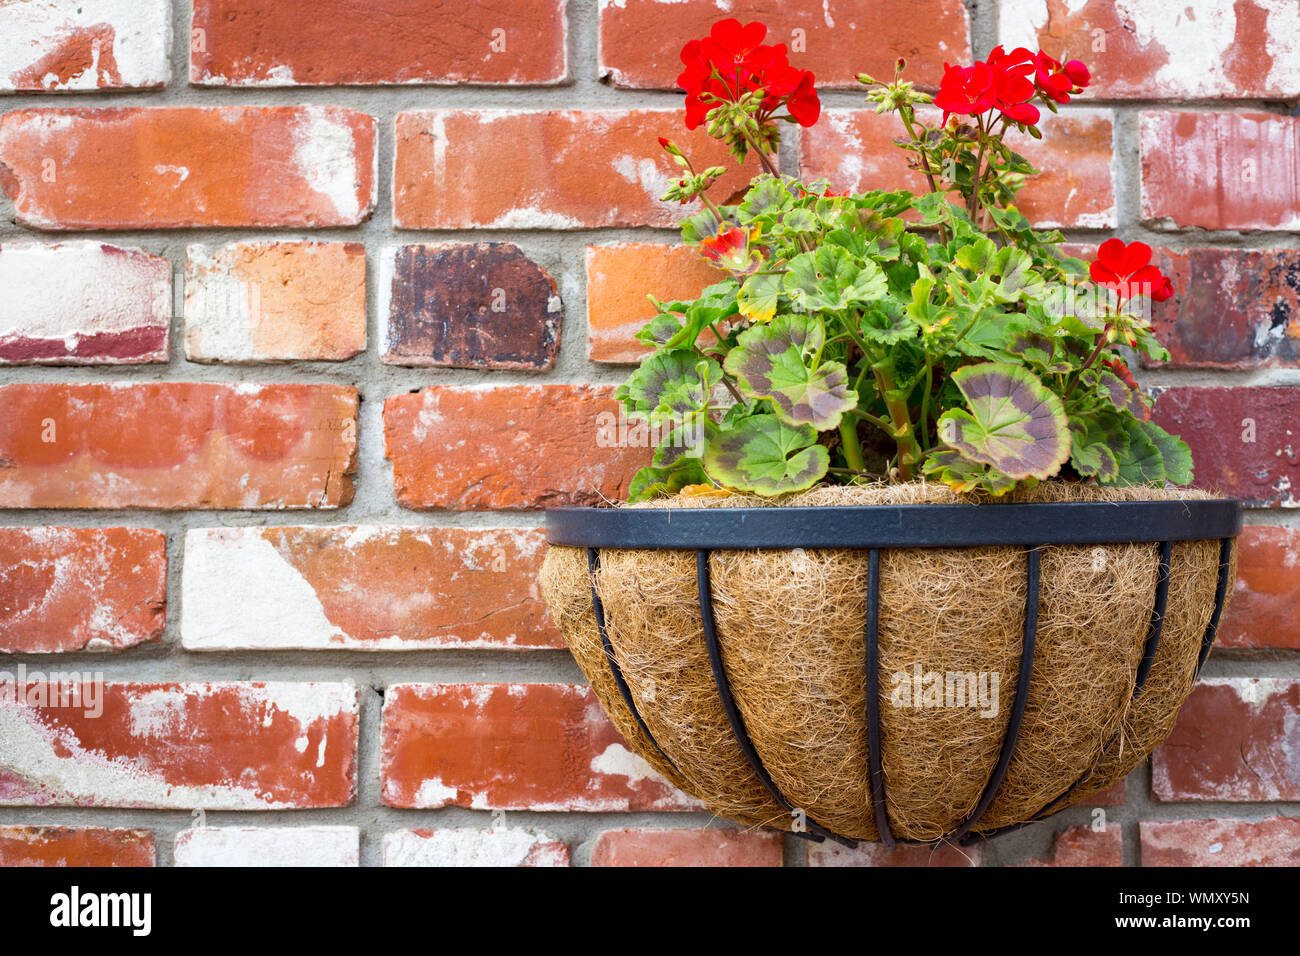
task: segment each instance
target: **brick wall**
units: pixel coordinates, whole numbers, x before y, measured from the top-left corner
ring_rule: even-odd
[[[532,579],[544,549],[539,508],[618,495],[644,451],[600,447],[593,424],[632,359],[646,290],[669,298],[699,289],[707,275],[672,242],[675,209],[656,199],[668,173],[653,138],[667,132],[702,155],[709,144],[677,128],[676,49],[718,16],[711,0],[483,0],[475,5],[386,0],[35,0],[0,8],[0,245],[0,672],[103,674],[104,692],[80,708],[7,691],[0,702],[0,862],[239,863],[266,860],[404,865],[430,862],[613,865],[702,861],[756,865],[1300,863],[1300,527],[1295,520],[1300,434],[1300,16],[1292,0],[972,0],[769,0],[726,8],[764,18],[826,88],[823,123],[783,148],[781,165],[858,189],[916,181],[887,147],[892,131],[853,92],[853,72],[885,73],[899,54],[932,79],[944,61],[1036,39],[1095,67],[1091,94],[1049,120],[1030,157],[1050,165],[1025,208],[1086,247],[1115,232],[1158,246],[1180,300],[1160,318],[1174,361],[1142,376],[1161,391],[1157,416],[1193,443],[1200,483],[1251,499],[1236,596],[1217,649],[1171,740],[1097,807],[1081,807],[971,853],[814,848],[779,836],[708,828],[710,817],[631,756],[595,704],[544,611]]]

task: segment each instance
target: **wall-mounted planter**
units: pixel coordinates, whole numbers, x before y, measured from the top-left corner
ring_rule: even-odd
[[[1180,490],[1114,489],[1048,482],[1013,503],[969,505],[941,486],[816,489],[774,506],[755,498],[671,500],[661,506],[554,510],[546,516],[550,548],[542,574],[543,593],[588,680],[629,744],[661,773],[720,815],[749,824],[844,841],[953,842],[985,836],[1044,817],[1121,779],[1168,734],[1212,643],[1234,572],[1241,503]]]

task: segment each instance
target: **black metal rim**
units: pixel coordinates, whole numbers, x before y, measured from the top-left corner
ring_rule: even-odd
[[[1242,530],[1241,502],[1234,499],[992,504],[943,504],[734,508],[558,508],[546,512],[547,537],[550,544],[581,547],[640,549],[718,550],[725,549],[955,547],[990,545],[1092,544],[1234,538]]]
[[[1227,591],[1233,540],[1240,532],[1242,502],[1231,499],[990,505],[928,505],[718,509],[558,509],[547,512],[548,542],[587,549],[594,614],[602,646],[615,684],[640,730],[668,764],[677,767],[656,741],[638,709],[617,660],[597,586],[600,548],[695,550],[701,622],[715,685],[733,734],[750,767],[778,806],[800,820],[795,834],[819,842],[830,839],[853,847],[858,841],[838,835],[795,809],[775,784],[752,743],[730,688],[714,617],[709,564],[710,550],[818,548],[856,548],[868,550],[869,566],[865,635],[866,721],[868,736],[868,771],[873,813],[881,841],[890,848],[897,843],[970,843],[1026,824],[977,832],[976,826],[996,797],[1015,753],[1032,679],[1037,632],[1040,554],[1042,546],[1148,542],[1158,544],[1158,567],[1149,628],[1131,697],[1140,695],[1157,654],[1170,584],[1172,541],[1219,539],[1219,562],[1213,612],[1202,640],[1196,668],[1198,674],[1214,642]],[[903,547],[957,547],[982,545],[1025,547],[1027,587],[1022,651],[1014,699],[998,760],[972,814],[951,832],[933,842],[895,839],[888,823],[886,778],[882,770],[878,648],[880,550]],[[1090,778],[1111,746],[1107,744],[1093,766],[1031,818],[1030,823],[1048,816]]]

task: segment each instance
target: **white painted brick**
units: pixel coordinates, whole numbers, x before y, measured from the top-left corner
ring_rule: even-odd
[[[168,83],[171,37],[170,0],[8,0],[0,3],[0,92],[36,90],[65,91],[154,88]]]
[[[113,364],[166,361],[171,303],[171,266],[167,259],[135,248],[124,248],[93,241],[76,241],[50,244],[25,242],[0,244],[0,364]]]
[[[491,830],[463,829],[405,830],[390,832],[384,836],[383,862],[385,866],[404,867],[437,866],[478,867],[562,867],[570,865],[568,846],[549,836],[517,828]]]
[[[174,847],[174,865],[184,867],[340,867],[359,866],[359,829],[351,826],[317,826],[313,827],[202,827],[185,830],[177,835]]]

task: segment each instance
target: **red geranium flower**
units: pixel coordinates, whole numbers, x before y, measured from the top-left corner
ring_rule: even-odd
[[[1071,95],[1081,92],[1090,83],[1090,73],[1084,64],[1077,60],[1070,61],[1064,65],[1044,52],[1039,50],[1034,61],[1037,87],[1044,95],[1061,104],[1069,103]]]
[[[978,62],[970,67],[952,66],[945,63],[945,72],[938,92],[934,98],[934,103],[944,111],[944,124],[952,114],[976,116],[988,112],[997,100],[992,69],[986,63]]]
[[[1117,358],[1104,359],[1104,364],[1110,368],[1127,386],[1137,392],[1139,387],[1128,366],[1122,359]]]
[[[1035,71],[1035,54],[1022,46],[1008,53],[999,45],[990,53],[988,64],[993,74],[993,83],[996,95],[995,106],[1007,118],[1026,125],[1035,125],[1040,117],[1039,108],[1030,102],[1036,93],[1035,85],[1029,78]]]
[[[1173,295],[1172,282],[1150,263],[1152,253],[1150,247],[1140,241],[1127,244],[1117,238],[1110,238],[1099,247],[1097,259],[1090,265],[1090,275],[1093,281],[1105,287],[1115,290],[1121,300],[1148,293],[1154,302],[1164,301]]]
[[[813,126],[820,114],[820,102],[814,86],[814,74],[789,66],[785,44],[762,45],[768,27],[758,21],[742,26],[736,19],[726,19],[715,24],[706,38],[687,42],[680,54],[685,69],[676,81],[686,92],[686,124],[691,130],[703,124],[716,99],[736,101],[745,94],[761,88],[766,93],[760,113],[760,120],[770,117],[784,102],[794,120],[805,126]]]

